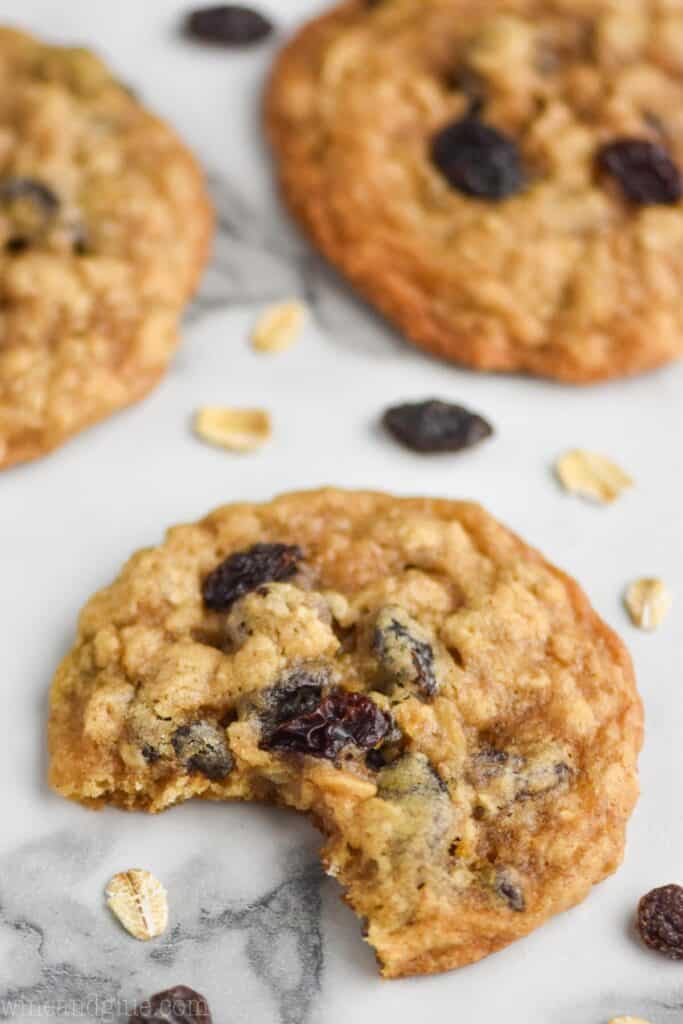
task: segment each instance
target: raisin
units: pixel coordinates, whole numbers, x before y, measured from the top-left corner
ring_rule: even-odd
[[[185,23],[185,30],[187,34],[204,42],[238,46],[253,44],[262,40],[272,33],[274,26],[264,15],[250,7],[230,4],[197,9],[189,15]]]
[[[414,451],[426,453],[459,451],[470,447],[493,435],[493,427],[482,417],[461,406],[436,399],[415,403],[408,403],[389,408],[384,414],[383,423],[396,440]]]
[[[204,603],[208,609],[223,611],[228,610],[239,598],[256,589],[266,582],[287,580],[297,572],[297,563],[304,557],[300,547],[281,543],[258,543],[246,550],[230,555],[204,579],[202,588]]]
[[[640,899],[637,914],[637,926],[643,941],[650,947],[675,960],[683,959],[683,888],[676,884],[669,884],[651,891]]]
[[[384,747],[380,747],[375,749],[372,749],[366,754],[365,759],[366,766],[372,771],[378,772],[390,763],[386,756],[386,752]]]
[[[401,685],[414,685],[425,697],[432,697],[437,691],[438,685],[435,673],[433,649],[429,643],[418,635],[423,632],[420,626],[405,612],[399,606],[390,606],[381,610],[377,619],[373,640],[373,650],[384,669],[392,680]]]
[[[427,797],[440,797],[448,795],[448,787],[431,763],[424,754],[405,753],[380,771],[378,782],[378,796],[385,800],[400,800],[410,796]]]
[[[303,712],[291,718],[280,720],[262,742],[263,749],[289,751],[334,760],[344,747],[353,746],[367,750],[377,745],[390,730],[390,718],[369,698],[359,693],[335,689],[326,696],[321,697],[314,707],[307,706]]]
[[[207,721],[197,721],[177,729],[170,740],[178,758],[190,772],[197,772],[214,781],[221,781],[229,775],[234,765],[234,761],[225,738],[224,732]]]
[[[142,1024],[147,1021],[153,1024],[212,1024],[212,1018],[209,1006],[204,996],[185,986],[176,986],[156,994],[140,1003],[134,1010],[129,1019],[129,1024]]]
[[[0,202],[11,225],[12,233],[5,244],[5,250],[11,254],[20,254],[30,247],[34,239],[38,238],[49,226],[59,211],[60,203],[58,196],[47,186],[33,178],[11,177],[0,181]]]
[[[465,194],[477,198],[498,200],[520,192],[524,185],[524,175],[519,149],[512,138],[479,119],[476,108],[463,118],[447,125],[434,136],[431,143],[431,159],[451,186]]]
[[[627,199],[638,205],[671,204],[679,202],[683,194],[683,181],[680,170],[664,147],[644,139],[623,138],[603,146],[597,154],[597,164],[599,169],[608,173],[617,179]]]
[[[284,682],[278,687],[274,701],[274,722],[279,723],[292,720],[311,713],[317,708],[322,698],[322,688],[323,682],[327,681],[327,677],[319,678],[302,670],[286,678]]]
[[[41,182],[31,178],[19,177],[12,177],[0,182],[0,202],[9,203],[25,198],[31,201],[45,213],[51,215],[56,213],[60,206],[59,198],[53,190]]]
[[[27,238],[20,236],[16,236],[8,239],[5,245],[5,250],[11,254],[18,254],[24,252],[29,248],[31,243]]]
[[[150,744],[144,744],[141,751],[144,758],[149,764],[154,764],[159,760],[161,756],[158,750]]]
[[[495,780],[504,779],[506,784],[505,790],[509,795],[510,801],[523,801],[545,795],[569,781],[573,774],[571,767],[561,759],[561,751],[553,746],[537,751],[526,757],[485,744],[477,753],[473,759],[471,779],[476,788],[485,789]],[[480,818],[485,815],[480,811]]]
[[[515,912],[523,912],[526,908],[526,903],[523,889],[514,876],[512,872],[504,869],[498,869],[495,880],[494,889],[497,895],[506,902],[509,908]]]

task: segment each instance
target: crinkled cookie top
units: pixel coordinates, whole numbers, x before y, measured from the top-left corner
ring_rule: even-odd
[[[279,58],[269,91],[267,117],[285,194],[293,210],[331,261],[412,340],[437,353],[482,369],[521,370],[582,383],[645,370],[683,354],[683,209],[681,202],[683,155],[683,3],[671,0],[351,0],[304,27]]]
[[[211,229],[211,214],[200,169],[171,129],[147,111],[95,56],[85,50],[48,46],[14,30],[0,29],[0,468],[46,453],[78,430],[143,396],[161,376],[176,346],[178,317],[204,266]]]

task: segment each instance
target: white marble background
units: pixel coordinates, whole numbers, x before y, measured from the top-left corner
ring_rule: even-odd
[[[1,17],[55,39],[99,48],[147,102],[175,123],[201,156],[210,174],[221,223],[214,264],[188,320],[183,347],[167,380],[147,402],[90,431],[47,460],[7,473],[0,480],[0,609],[2,739],[0,747],[0,1017],[28,1020],[70,1014],[87,1021],[125,1021],[125,1005],[166,986],[184,982],[206,993],[218,1024],[362,1024],[452,1021],[480,1024],[605,1024],[617,1012],[642,1016],[656,1024],[683,1021],[683,967],[643,950],[632,934],[632,914],[639,895],[656,884],[683,880],[683,680],[681,671],[683,598],[681,411],[683,364],[642,379],[579,391],[537,381],[480,376],[441,364],[407,347],[324,268],[278,210],[259,127],[259,94],[273,44],[240,55],[191,46],[177,35],[178,18],[188,5],[177,0],[5,0]],[[317,837],[308,824],[284,812],[255,807],[183,806],[157,818],[107,811],[96,815],[51,795],[44,782],[46,693],[54,666],[71,641],[78,609],[93,590],[109,580],[132,549],[159,540],[164,525],[199,516],[218,503],[326,483],[477,498],[582,580],[601,614],[626,636],[635,658],[649,721],[642,765],[643,796],[632,824],[625,866],[582,905],[513,947],[468,970],[428,979],[381,983],[353,915],[340,904],[337,886],[316,867]],[[376,427],[379,411],[393,401],[436,395],[465,402],[490,417],[499,429],[495,441],[457,458],[420,459],[392,445]],[[112,872],[144,866],[161,876],[170,891],[172,925],[164,938],[143,946],[122,932],[103,905],[103,887]],[[264,405],[275,415],[275,438],[260,454],[243,459],[201,446],[187,429],[194,409],[212,401]],[[561,493],[550,473],[556,454],[579,444],[614,455],[634,474],[639,487],[611,509],[591,507]],[[310,301],[312,319],[300,346],[282,357],[257,357],[245,342],[248,327],[263,301],[298,295]],[[623,584],[639,574],[664,575],[678,601],[662,632],[650,637],[631,628],[619,603]],[[318,6],[308,0],[262,0],[284,33]]]

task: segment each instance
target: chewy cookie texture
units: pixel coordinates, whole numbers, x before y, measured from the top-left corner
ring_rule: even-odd
[[[523,370],[580,384],[643,371],[683,355],[683,212],[680,168],[683,164],[683,7],[667,0],[350,0],[304,27],[278,58],[268,93],[266,117],[286,200],[315,242],[358,289],[417,344],[440,355],[484,370]]]
[[[178,343],[178,320],[205,264],[213,219],[201,173],[194,160],[170,128],[144,109],[95,56],[84,50],[49,46],[15,30],[0,30],[0,468],[45,454],[85,427],[144,396],[160,379]]]
[[[504,946],[580,900],[621,862],[626,823],[637,796],[636,764],[643,721],[630,661],[622,643],[593,612],[579,587],[475,504],[328,490],[288,495],[267,504],[226,505],[196,524],[172,528],[161,546],[136,553],[113,584],[92,598],[81,614],[77,643],[56,674],[51,695],[51,783],[62,795],[90,804],[156,811],[192,797],[269,801],[308,813],[325,837],[321,856],[328,872],[338,878],[387,977],[440,971],[472,962]]]

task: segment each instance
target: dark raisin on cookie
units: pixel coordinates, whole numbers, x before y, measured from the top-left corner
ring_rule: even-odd
[[[276,708],[276,719],[278,723],[291,720],[311,713],[316,709],[321,700],[321,691],[319,686],[305,684],[297,689],[284,693]]]
[[[12,233],[5,243],[5,251],[13,255],[22,253],[31,246],[33,240],[41,235],[57,215],[60,207],[59,198],[51,188],[36,179],[24,177],[10,177],[0,181],[0,201],[12,226]]]
[[[5,251],[14,255],[24,252],[30,247],[31,243],[26,237],[20,236],[14,236],[9,238],[5,244]]]
[[[676,884],[669,884],[652,890],[640,899],[637,914],[637,927],[644,942],[651,948],[675,960],[683,960],[683,888]]]
[[[494,778],[500,775],[506,770],[510,770],[517,774],[523,770],[524,760],[519,755],[511,754],[507,751],[493,746],[486,745],[476,752],[474,759],[475,777],[482,780]]]
[[[0,181],[0,202],[9,203],[22,199],[28,199],[45,213],[50,214],[56,213],[60,206],[60,201],[56,193],[49,187],[36,179],[24,177],[11,177]]]
[[[512,138],[479,119],[476,108],[464,117],[447,125],[436,133],[431,142],[431,160],[452,187],[466,195],[481,199],[500,200],[520,192],[525,184],[522,162],[518,146]]]
[[[282,673],[271,687],[256,694],[250,708],[260,718],[262,735],[268,736],[278,724],[312,713],[319,705],[325,692],[330,689],[331,681],[330,667],[325,664],[310,662],[303,662],[295,668]]]
[[[299,561],[304,557],[301,549],[297,546],[280,543],[257,543],[248,549],[230,555],[204,579],[202,589],[204,605],[211,610],[226,611],[241,597],[268,582],[282,582],[296,574]]]
[[[499,868],[496,873],[494,886],[494,890],[499,897],[504,901],[511,910],[518,913],[524,912],[526,908],[526,902],[523,890],[514,873],[503,868]]]
[[[571,767],[562,759],[561,751],[553,747],[534,752],[524,757],[519,754],[485,744],[473,757],[471,769],[471,782],[479,789],[486,789],[492,781],[505,776],[509,783],[510,800],[523,801],[544,796],[570,781],[573,775]],[[479,816],[486,816],[482,808]]]
[[[189,14],[185,22],[185,32],[190,36],[204,42],[233,46],[249,45],[263,40],[273,32],[273,23],[257,10],[243,5],[229,4],[198,9]]]
[[[415,754],[407,752],[380,770],[378,778],[378,796],[385,800],[400,800],[409,797],[444,797],[448,795],[448,787],[435,768],[424,754],[419,753]]]
[[[157,749],[150,744],[144,744],[141,751],[145,760],[149,764],[153,764],[160,760],[161,755]]]
[[[294,752],[334,760],[343,748],[353,746],[363,750],[368,750],[380,743],[391,729],[390,718],[368,697],[360,693],[334,689],[329,694],[320,698],[315,706],[307,705],[302,712],[288,719],[281,719],[261,742],[262,749]]]
[[[185,986],[176,986],[154,995],[138,1004],[129,1018],[129,1024],[143,1024],[148,1021],[152,1024],[212,1024],[212,1018],[208,1003],[203,995]]]
[[[190,772],[197,772],[214,781],[221,781],[229,775],[234,765],[234,761],[226,740],[224,731],[205,721],[197,721],[178,728],[172,736],[171,743],[178,758]]]
[[[390,763],[386,756],[386,752],[384,746],[380,746],[367,752],[365,759],[366,766],[372,771],[377,772],[381,770]]]
[[[601,147],[597,155],[598,168],[614,177],[618,182],[626,198],[633,203],[639,205],[675,204],[683,197],[683,181],[680,170],[666,149],[661,145],[647,140],[634,138],[622,138]]]
[[[470,447],[493,435],[493,427],[482,417],[461,406],[436,399],[416,403],[407,403],[389,408],[384,414],[383,423],[396,440],[412,450],[423,453],[442,452],[456,452]]]
[[[424,697],[433,697],[437,691],[438,684],[435,672],[433,650],[430,644],[419,635],[422,631],[418,624],[405,612],[397,606],[390,606],[381,610],[378,615],[372,641],[373,651],[386,673],[392,681],[401,685],[414,685]]]

